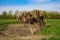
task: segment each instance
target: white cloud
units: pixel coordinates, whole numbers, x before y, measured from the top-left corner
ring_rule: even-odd
[[[57,11],[60,12],[60,4],[56,3],[56,4],[49,3],[47,4],[33,4],[20,6],[0,6],[0,13],[4,11],[9,11],[10,10],[14,11],[19,10],[19,11],[30,10],[38,9],[41,10],[53,11]]]
[[[30,0],[33,2],[41,2],[50,1],[52,0]]]

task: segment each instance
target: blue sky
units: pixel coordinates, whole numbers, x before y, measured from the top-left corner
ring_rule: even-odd
[[[20,11],[27,10],[31,10],[36,9],[43,10],[52,11],[56,11],[60,12],[60,0],[0,0],[0,14],[2,11],[6,11],[13,10],[11,11],[20,10]]]

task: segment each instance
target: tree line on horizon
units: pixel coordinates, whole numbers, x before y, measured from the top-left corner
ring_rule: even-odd
[[[20,14],[22,13],[18,10],[15,11],[13,15],[12,10],[8,11],[10,12],[3,11],[1,15],[0,14],[0,19],[16,19],[16,17]],[[51,19],[60,19],[60,13],[55,11],[51,11],[51,12],[43,10],[42,13],[43,11],[45,15],[44,18]],[[34,13],[32,11],[29,12]],[[36,8],[35,10],[37,11]],[[33,11],[35,12],[34,9]],[[40,9],[39,11],[41,11]],[[24,11],[23,10],[23,12],[24,12]],[[26,12],[26,11],[25,10],[25,12]]]

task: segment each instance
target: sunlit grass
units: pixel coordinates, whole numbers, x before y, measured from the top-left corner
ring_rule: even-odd
[[[0,25],[2,25],[11,23],[14,24],[12,23],[17,23],[19,22],[15,19],[0,19]]]
[[[60,19],[48,19],[44,20],[48,23],[51,23],[51,26],[49,26],[39,31],[38,34],[45,35],[50,35],[57,36],[59,39],[58,40],[60,39]]]

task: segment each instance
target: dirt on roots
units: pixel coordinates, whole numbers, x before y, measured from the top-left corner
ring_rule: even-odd
[[[38,24],[33,24],[35,25],[29,24],[25,24],[27,25],[21,24],[8,24],[5,26],[7,29],[3,31],[0,31],[0,33],[2,33],[0,36],[0,40],[41,40],[43,38],[47,38],[52,36],[50,35],[51,36],[47,35],[43,35],[45,36],[39,35],[35,35],[33,34],[40,30],[40,28]]]

